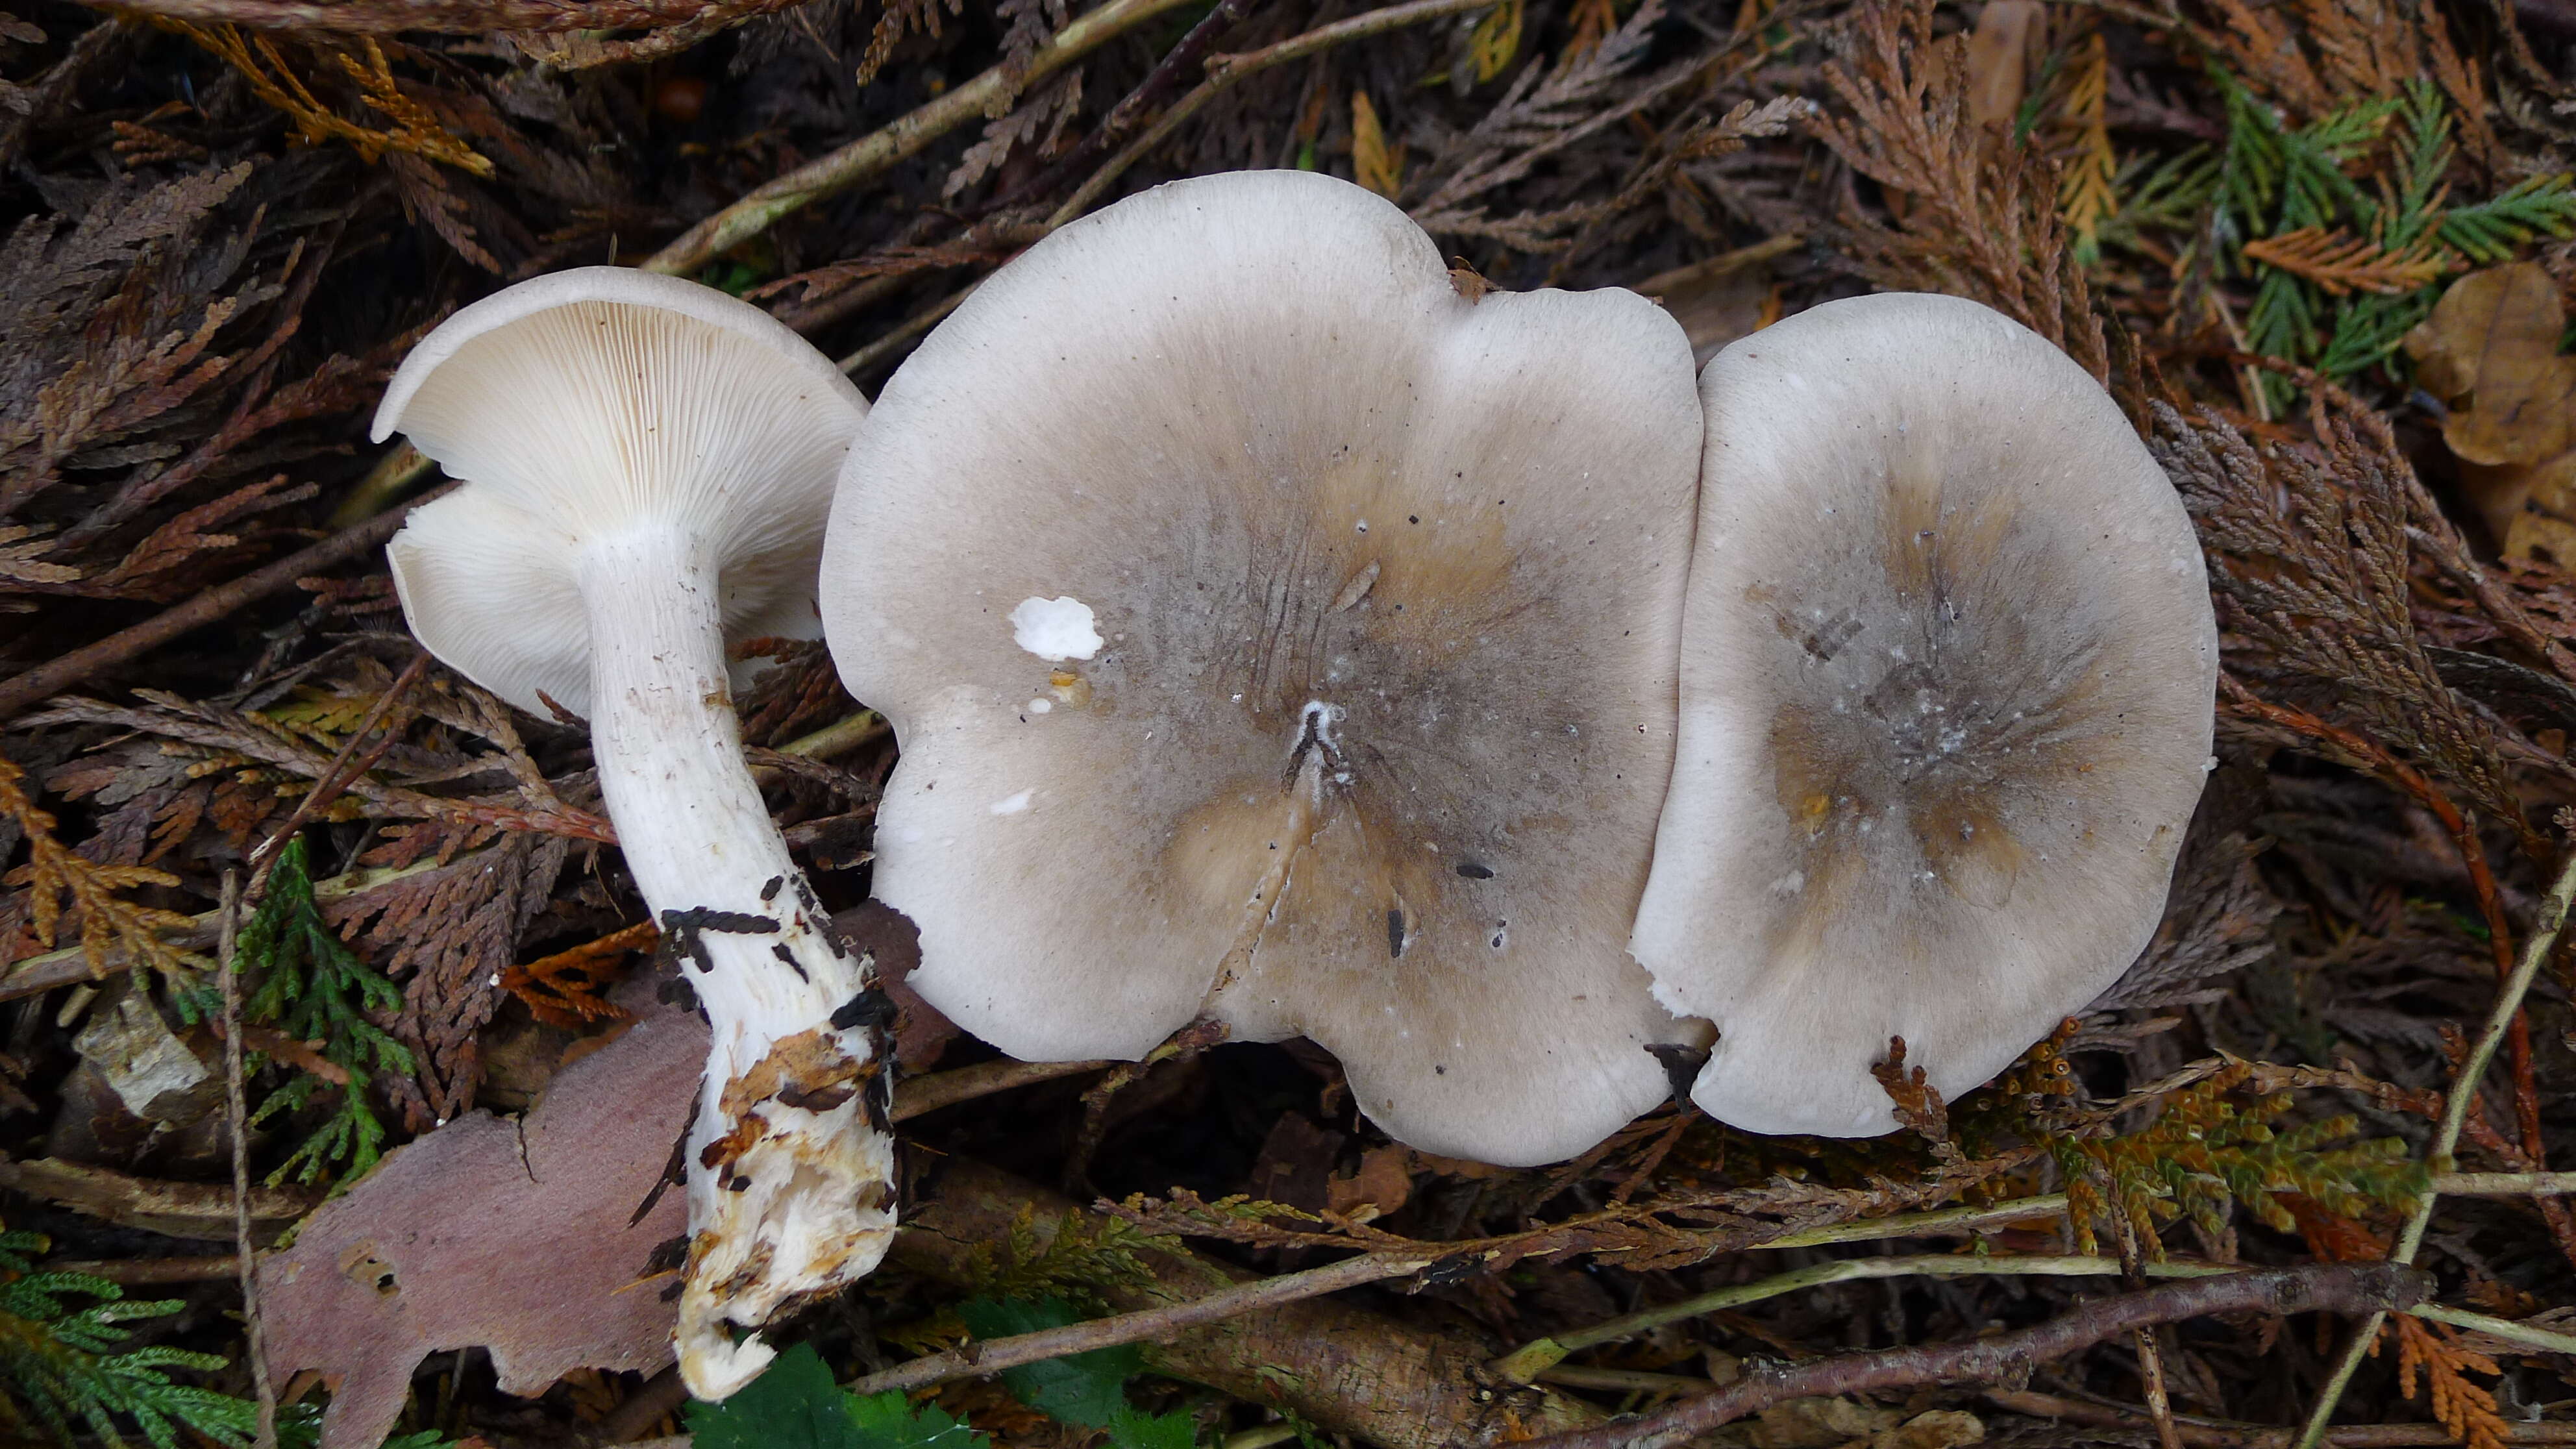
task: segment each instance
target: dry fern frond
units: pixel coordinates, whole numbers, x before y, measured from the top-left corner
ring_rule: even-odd
[[[2441,278],[2451,266],[2430,238],[2394,254],[2375,241],[2349,235],[2346,231],[2312,226],[2244,243],[2242,250],[2245,257],[2293,274],[2338,297],[2357,291],[2391,296],[2410,293]]]
[[[2443,682],[2414,625],[2410,582],[2411,530],[2436,511],[2379,414],[2321,399],[2312,407],[2312,446],[2257,449],[2222,419],[2206,411],[2193,423],[2159,402],[2152,446],[2193,513],[2210,556],[2212,584],[2226,607],[2223,623],[2252,645],[2231,667],[2296,692],[2322,696],[2373,741],[2447,781],[2488,817],[2515,830],[2529,849],[2537,843],[2504,766],[2500,729]]]
[[[2119,208],[2114,182],[2119,163],[2111,142],[2107,120],[2109,65],[2107,43],[2098,28],[2078,42],[2066,87],[2065,119],[2076,128],[2076,149],[2060,174],[2058,189],[2059,208],[2079,255],[2090,257],[2098,251],[2101,225]]]
[[[539,1022],[573,1030],[595,1021],[621,1019],[631,1015],[599,994],[618,959],[634,952],[651,950],[659,938],[658,929],[649,920],[523,965],[514,965],[501,974],[501,987],[519,999]]]
[[[865,86],[873,82],[897,45],[910,33],[919,32],[936,39],[942,32],[942,0],[887,0],[876,23],[867,48],[856,70],[856,84]],[[948,16],[963,15],[965,0],[944,0]]]
[[[1364,90],[1354,90],[1351,101],[1354,178],[1360,185],[1392,201],[1401,189],[1404,159],[1402,146],[1390,144],[1385,136],[1377,111]]]
[[[163,16],[151,16],[153,25],[181,34],[232,66],[263,102],[287,116],[302,144],[319,145],[335,140],[346,142],[370,163],[387,151],[424,157],[486,178],[494,172],[492,162],[446,131],[427,110],[406,95],[392,72],[383,44],[374,37],[361,37],[355,53],[322,39],[305,42],[317,56],[326,55],[357,89],[359,101],[384,115],[391,126],[376,131],[345,119],[303,81],[277,39],[263,32],[245,32],[231,23],[196,24]]]
[[[26,787],[24,772],[5,756],[0,756],[0,810],[13,818],[29,849],[29,861],[6,877],[7,883],[28,886],[29,923],[40,944],[54,946],[67,896],[77,913],[84,957],[94,975],[104,975],[109,946],[121,946],[131,959],[171,973],[184,969],[181,953],[158,935],[160,930],[193,924],[187,916],[168,910],[137,905],[119,898],[115,892],[139,886],[176,886],[177,877],[144,867],[101,865],[90,861],[54,838],[55,816],[39,808]]]
[[[2392,1319],[2399,1345],[2398,1379],[2402,1395],[2411,1400],[2416,1396],[2418,1369],[2422,1371],[2435,1418],[2469,1449],[2506,1449],[2510,1432],[2491,1391],[2467,1380],[2469,1371],[2500,1378],[2502,1371],[2493,1360],[2456,1342],[2455,1330],[2401,1314]]]
[[[1934,39],[1931,0],[1864,0],[1824,77],[1848,113],[1815,123],[1815,135],[1855,171],[1910,200],[1895,230],[1853,215],[1846,220],[1853,251],[1881,282],[1927,288],[1986,302],[2040,333],[2101,379],[2109,378],[2109,348],[2080,268],[2070,264],[2070,247],[2058,206],[2058,180],[2025,149],[2006,150],[1971,118],[1967,101],[1970,83],[1963,38]]]

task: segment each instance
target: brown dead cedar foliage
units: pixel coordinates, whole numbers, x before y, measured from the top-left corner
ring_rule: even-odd
[[[2235,1314],[2122,1330],[2000,1387],[1900,1382],[1906,1352],[2059,1321],[2122,1284],[2002,1271],[1871,1277],[1834,1264],[1976,1244],[2001,1258],[2099,1248],[2143,1283],[2162,1258],[2285,1269],[2386,1257],[2433,1172],[2537,1173],[2576,1167],[2576,1064],[2565,962],[2552,959],[2514,1007],[2447,1162],[2427,1162],[2444,1105],[2567,856],[2576,671],[2576,477],[2568,432],[2497,435],[2496,398],[2560,386],[2550,339],[2487,348],[2434,310],[2446,288],[2501,266],[2545,303],[2575,284],[2576,22],[2561,6],[2394,0],[1508,0],[1380,25],[1345,0],[1236,0],[1163,14],[1034,82],[1032,58],[1081,8],[1067,0],[164,0],[106,13],[45,0],[0,15],[0,682],[92,645],[71,688],[0,717],[0,1147],[15,1181],[83,1186],[0,1196],[0,1223],[45,1233],[50,1256],[145,1278],[229,1235],[216,1097],[121,1095],[137,1030],[216,1061],[201,1009],[223,885],[301,845],[270,923],[343,946],[255,960],[250,1000],[280,971],[338,994],[338,1025],[254,1023],[252,1171],[320,1184],[475,1107],[516,1113],[635,1014],[607,1000],[618,979],[665,972],[598,805],[581,730],[519,715],[414,652],[373,549],[209,609],[175,642],[124,632],[381,514],[418,482],[362,438],[379,385],[412,340],[456,305],[548,268],[643,258],[744,195],[991,72],[995,100],[916,151],[758,226],[698,275],[767,304],[874,385],[958,293],[1085,204],[1181,175],[1243,167],[1322,168],[1389,194],[1491,286],[1648,286],[1707,352],[1790,311],[1875,287],[1942,289],[2006,310],[2102,377],[2164,461],[2203,532],[2226,639],[2219,760],[2161,931],[2127,978],[1990,1088],[1944,1103],[1888,1059],[1907,1131],[1871,1143],[1752,1138],[1667,1107],[1570,1164],[1512,1173],[1401,1150],[1357,1119],[1335,1064],[1311,1048],[1187,1044],[1153,1065],[1037,1083],[916,1012],[905,1065],[1005,1091],[910,1120],[926,1223],[882,1275],[794,1326],[844,1381],[956,1343],[961,1297],[1057,1297],[1102,1315],[1376,1254],[1382,1285],[1153,1349],[1134,1404],[1195,1415],[1202,1443],[1293,1411],[1295,1432],[1389,1444],[1495,1442],[1580,1427],[1830,1352],[1867,1354],[1818,1382],[1876,1387],[1769,1407],[1711,1441],[1747,1445],[2281,1443],[2324,1396],[2344,1331],[2333,1317]],[[2397,1315],[2341,1399],[2336,1443],[2576,1443],[2576,1228],[2554,1198],[2444,1195],[2416,1257],[2470,1323]],[[818,647],[783,642],[743,716],[773,808],[836,907],[865,899],[870,819],[896,743],[857,715]],[[533,1445],[666,1429],[673,1399],[635,1373],[582,1374],[518,1401],[471,1352],[422,1379],[405,1427]],[[227,1361],[177,1378],[250,1394],[229,1282],[211,1281],[151,1332]],[[1538,1384],[1486,1362],[1510,1348],[1721,1291],[1733,1305],[1559,1351]],[[942,1407],[1013,1445],[1083,1439],[986,1381],[939,1388]],[[900,968],[901,923],[849,917]],[[1210,82],[1209,56],[1265,57]]]

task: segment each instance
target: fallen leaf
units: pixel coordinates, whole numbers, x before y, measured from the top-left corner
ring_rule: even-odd
[[[2558,356],[2557,345],[2566,323],[2554,281],[2538,264],[2516,263],[2474,272],[2451,285],[2426,321],[2407,335],[2406,348],[2419,364],[2422,385],[2454,404],[2444,427],[2445,440],[2460,459],[2479,464],[2535,463],[2567,450],[2570,391],[2576,389],[2576,360]]]
[[[1746,1441],[1755,1449],[1832,1449],[1858,1441],[1866,1443],[1872,1436],[1896,1428],[1904,1418],[1898,1411],[1871,1407],[1840,1397],[1810,1397],[1789,1400],[1762,1410],[1756,1423],[1746,1430]]]
[[[1985,1425],[1971,1414],[1956,1410],[1935,1410],[1918,1415],[1898,1428],[1877,1433],[1865,1441],[1868,1449],[1955,1449],[1982,1442],[1985,1437]]]
[[[1366,1221],[1390,1214],[1404,1206],[1411,1193],[1410,1153],[1398,1144],[1368,1149],[1363,1153],[1356,1169],[1349,1176],[1335,1175],[1326,1183],[1326,1205],[1332,1212],[1349,1215],[1366,1214],[1359,1220]]]
[[[686,1234],[685,1194],[665,1191],[639,1221],[629,1221],[654,1188],[683,1129],[708,1046],[707,1028],[693,1014],[666,1008],[644,1018],[607,1047],[561,1069],[534,1110],[516,1121],[474,1111],[395,1151],[352,1191],[313,1214],[291,1250],[266,1257],[259,1272],[271,1370],[280,1380],[299,1370],[319,1370],[334,1392],[323,1426],[322,1449],[378,1444],[402,1410],[415,1366],[428,1354],[486,1346],[502,1392],[534,1397],[576,1367],[652,1372],[669,1363],[676,1309],[660,1292],[680,1280],[649,1277],[656,1247]],[[643,1010],[643,993],[620,1003]]]
[[[1971,119],[1980,126],[2013,124],[2024,99],[2030,46],[2042,16],[2041,0],[1988,0],[1965,49],[1968,74],[1967,104]]]
[[[1352,98],[1353,152],[1355,179],[1360,185],[1390,200],[1395,198],[1401,185],[1404,160],[1401,146],[1389,146],[1374,106],[1364,91],[1354,91]]]

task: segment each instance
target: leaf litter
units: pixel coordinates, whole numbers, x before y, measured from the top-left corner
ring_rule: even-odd
[[[2546,6],[1866,0],[1523,0],[1427,7],[1312,49],[1298,39],[1370,12],[1325,0],[1185,6],[1031,81],[1040,48],[1079,15],[1056,0],[448,0],[422,10],[348,4],[322,32],[283,2],[155,0],[148,19],[45,2],[0,18],[0,155],[11,162],[0,347],[0,973],[0,1422],[148,1442],[249,1443],[259,1394],[237,1312],[215,967],[225,878],[289,848],[244,919],[245,1149],[267,1294],[260,1310],[285,1432],[345,1444],[561,1444],[689,1429],[708,1445],[1483,1443],[1538,1437],[1738,1383],[1752,1361],[1890,1353],[2081,1312],[2096,1293],[2004,1260],[2098,1249],[2124,1265],[2316,1266],[2388,1256],[2429,1199],[2418,1255],[2475,1325],[2398,1315],[2366,1339],[2308,1319],[2208,1318],[2097,1344],[2012,1385],[1810,1396],[1717,1431],[1730,1444],[2271,1443],[2339,1392],[2338,1429],[2546,1443],[2576,1416],[2576,1229],[2560,1197],[2474,1191],[2440,1175],[2558,1172],[2576,1152],[2569,972],[2551,960],[2515,1005],[2444,1162],[2441,1112],[2563,865],[2576,795],[2576,468],[2564,302],[2576,273],[2571,27]],[[682,1412],[659,1351],[672,1194],[636,1220],[685,1117],[693,1021],[617,860],[579,729],[511,713],[436,665],[392,699],[413,654],[371,536],[418,474],[363,440],[376,389],[427,326],[512,278],[591,261],[639,262],[775,176],[846,148],[989,72],[992,105],[685,268],[769,306],[874,387],[957,295],[1047,230],[1064,204],[1233,166],[1327,169],[1405,206],[1479,286],[1633,286],[1664,298],[1703,354],[1792,311],[1877,286],[1955,291],[2013,314],[2106,381],[2193,506],[2226,628],[2219,766],[2158,935],[2125,980],[1990,1087],[1943,1103],[1888,1059],[1907,1132],[1864,1143],[1753,1138],[1665,1107],[1571,1164],[1515,1173],[1423,1156],[1382,1140],[1320,1051],[1179,1041],[1146,1065],[1068,1075],[1005,1064],[901,994],[914,1099],[909,1233],[876,1279],[790,1325],[797,1346],[751,1395]],[[809,646],[785,645],[743,712],[771,805],[833,907],[864,900],[872,813],[896,749]],[[1336,1264],[1379,1261],[1387,1282],[1004,1372],[871,1390],[915,1357],[1039,1331],[1108,1334],[1128,1315]],[[1982,1274],[1763,1285],[1898,1243],[1986,1254]],[[1740,1304],[1587,1343],[1531,1379],[1497,1375],[1502,1354],[1718,1291]],[[882,960],[904,957],[902,922],[844,913]]]

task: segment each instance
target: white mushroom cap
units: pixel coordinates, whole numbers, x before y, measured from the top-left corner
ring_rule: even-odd
[[[398,591],[423,643],[442,660],[517,707],[545,716],[540,692],[576,714],[589,715],[591,648],[571,564],[579,544],[649,511],[687,525],[720,559],[723,621],[727,638],[819,636],[812,595],[832,480],[865,399],[828,359],[762,310],[692,281],[604,265],[544,275],[461,309],[405,358],[376,413],[371,436],[380,442],[398,430],[451,474],[475,484],[416,510],[388,551]]]
[[[904,751],[878,815],[876,891],[922,931],[914,988],[958,1023],[1022,1058],[1138,1057],[1202,1014],[1255,1041],[1305,1034],[1340,1055],[1361,1108],[1397,1138],[1442,1153],[1526,1165],[1578,1153],[1669,1093],[1648,1044],[1683,1039],[1624,950],[1672,749],[1675,649],[1701,427],[1686,337],[1658,308],[1627,292],[1459,295],[1429,239],[1389,202],[1315,173],[1253,171],[1171,183],[1060,230],[986,282],[886,385],[845,470],[824,559],[825,628],[846,683],[893,721]]]
[[[1952,1098],[1984,1082],[2121,974],[2153,934],[2210,755],[2218,646],[2201,556],[2180,498],[2100,385],[2049,343],[1989,308],[1940,295],[1881,295],[1824,304],[1733,344],[1709,364],[1700,385],[1710,424],[1682,650],[1680,749],[1633,945],[1669,1008],[1713,1018],[1721,1035],[1693,1096],[1713,1116],[1750,1130],[1856,1136],[1894,1127],[1889,1099],[1869,1071],[1899,1035],[1934,1087]]]
[[[408,620],[433,653],[519,705],[537,711],[550,698],[589,717],[600,783],[629,871],[691,975],[712,1030],[709,1065],[686,1145],[693,1234],[675,1341],[684,1381],[699,1398],[720,1399],[753,1378],[774,1355],[758,1338],[734,1335],[805,1299],[839,1289],[875,1267],[893,1233],[892,1141],[880,1114],[884,1086],[867,965],[847,958],[792,860],[747,769],[728,692],[727,633],[745,628],[789,633],[811,617],[814,565],[832,482],[866,404],[829,361],[756,309],[692,282],[596,267],[538,278],[464,310],[432,333],[398,373],[375,422],[379,439],[397,427],[468,485],[415,513],[388,548]]]

